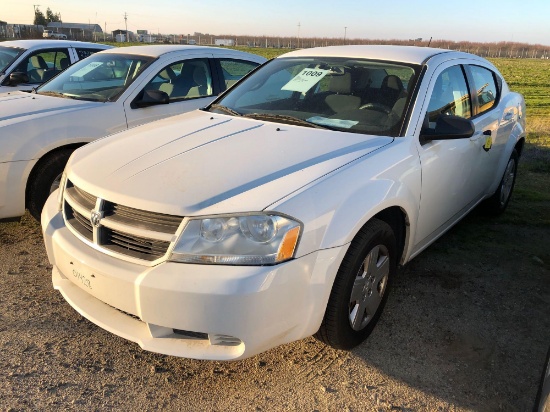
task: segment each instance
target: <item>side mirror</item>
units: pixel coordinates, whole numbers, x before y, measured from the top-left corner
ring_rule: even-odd
[[[23,72],[12,72],[9,77],[9,85],[12,86],[16,86],[20,84],[27,83],[29,83],[29,79],[27,74]]]
[[[469,138],[474,134],[475,128],[471,120],[462,117],[450,115],[440,115],[437,119],[436,124],[434,129],[427,128],[425,125],[421,130],[420,137],[420,141],[422,144],[434,140],[445,140]]]
[[[169,98],[168,94],[162,91],[152,89],[154,90],[144,90],[143,95],[138,97],[131,105],[132,108],[141,108],[164,104],[169,104]]]

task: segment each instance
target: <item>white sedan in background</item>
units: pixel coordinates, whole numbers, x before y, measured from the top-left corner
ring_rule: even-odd
[[[21,90],[30,90],[39,86],[76,62],[90,56],[94,53],[111,48],[112,46],[94,43],[74,41],[28,40],[16,40],[0,42],[0,93]]]
[[[161,118],[193,110],[210,103],[216,96],[267,59],[259,56],[229,49],[205,47],[160,45],[117,48],[95,54],[75,64],[61,74],[37,89],[36,93],[14,92],[0,95],[0,219],[17,218],[24,214],[25,206],[37,220],[49,193],[56,189],[66,161],[75,149],[95,139]]]
[[[398,265],[410,261],[481,202],[491,214],[503,213],[510,199],[525,138],[524,97],[511,91],[493,64],[472,54],[430,48],[386,46],[345,46],[298,50],[275,59],[260,68],[205,109],[150,124],[93,143],[74,152],[64,172],[60,191],[49,197],[41,218],[48,257],[53,266],[53,285],[78,312],[100,326],[153,352],[203,359],[227,360],[243,358],[313,334],[334,348],[349,349],[365,340],[379,320]]]

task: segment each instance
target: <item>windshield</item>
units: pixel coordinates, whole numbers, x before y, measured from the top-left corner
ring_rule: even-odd
[[[42,94],[62,96],[79,100],[98,101],[102,102],[109,101],[115,101],[140,74],[149,63],[153,61],[153,57],[118,54],[111,53],[107,54],[96,53],[87,58],[76,63],[50,81],[39,87],[37,93]]]
[[[25,50],[20,48],[4,47],[0,46],[0,73],[3,73],[11,63],[21,55]]]
[[[326,128],[357,133],[397,136],[402,126],[408,101],[417,80],[420,66],[360,59],[334,58],[321,57],[315,58],[281,58],[273,60],[230,91],[210,107],[210,111],[256,118],[276,122]]]

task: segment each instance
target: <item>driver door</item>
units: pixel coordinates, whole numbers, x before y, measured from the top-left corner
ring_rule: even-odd
[[[476,204],[483,195],[486,188],[486,178],[479,172],[480,156],[485,153],[483,149],[484,139],[480,138],[482,131],[478,130],[479,124],[474,123],[476,130],[472,137],[452,140],[434,140],[418,145],[422,171],[422,184],[420,208],[415,243],[421,249],[453,224]],[[455,63],[445,63],[434,73],[428,93],[427,121],[430,127],[434,127],[438,116],[454,115],[470,119],[473,115],[473,106],[470,91],[463,66]]]
[[[203,107],[212,101],[216,97],[216,92],[209,58],[195,58],[185,59],[181,58],[153,71],[130,96],[123,102],[129,128],[165,117],[183,113]],[[144,96],[145,90],[156,90],[167,94],[169,104],[157,104],[146,107],[140,107],[135,103]]]

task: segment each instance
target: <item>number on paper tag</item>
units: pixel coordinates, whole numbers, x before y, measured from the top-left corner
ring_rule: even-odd
[[[306,92],[319,82],[323,77],[325,77],[329,70],[315,69],[305,68],[297,75],[286,84],[282,88],[281,90],[285,90],[304,93]]]

